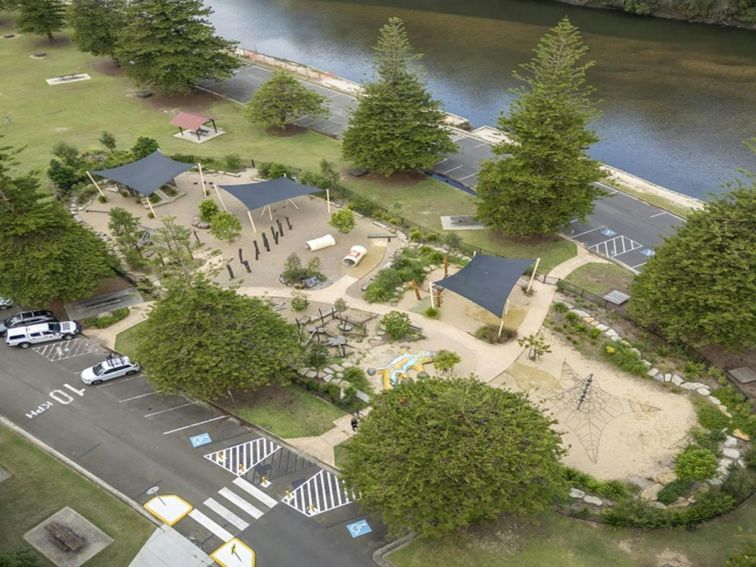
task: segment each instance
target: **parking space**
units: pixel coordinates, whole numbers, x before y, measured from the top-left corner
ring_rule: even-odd
[[[476,188],[478,181],[478,174],[482,161],[488,159],[493,155],[489,144],[481,139],[472,137],[461,133],[455,133],[452,137],[459,151],[448,156],[434,167],[433,172],[456,182],[472,190]]]
[[[53,362],[95,353],[104,355],[107,351],[101,346],[85,337],[78,337],[69,341],[65,341],[50,343],[45,343],[32,348],[33,351]]]

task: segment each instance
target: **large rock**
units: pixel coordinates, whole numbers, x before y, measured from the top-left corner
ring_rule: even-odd
[[[689,390],[697,390],[701,388],[705,388],[706,386],[704,384],[695,382],[685,382],[680,385],[681,388]]]
[[[734,437],[730,435],[727,435],[724,442],[724,446],[729,448],[730,447],[736,447],[738,442],[737,438]]]
[[[659,370],[655,367],[648,370],[647,374],[651,377],[655,377],[659,372]]]
[[[591,504],[596,506],[600,506],[604,505],[602,499],[595,496],[589,495],[587,495],[583,497],[583,501],[589,504]]]
[[[722,452],[725,457],[735,460],[739,459],[741,455],[739,450],[734,448],[729,447],[725,447]]]
[[[582,310],[578,309],[571,309],[570,312],[573,313],[579,317],[582,318],[590,317],[590,314]]]
[[[615,340],[620,338],[619,334],[613,329],[609,328],[605,333],[606,336],[610,338]]]
[[[573,498],[581,499],[585,497],[586,493],[582,490],[573,487],[573,488],[570,489],[569,496]]]
[[[741,430],[736,428],[733,432],[733,436],[737,438],[745,441],[749,441],[750,440],[750,436]]]
[[[677,479],[677,476],[675,472],[671,470],[667,470],[656,475],[654,479],[657,483],[664,484],[668,484],[673,481]]]
[[[657,499],[658,494],[663,487],[663,485],[659,483],[656,483],[645,489],[641,492],[640,497],[648,501],[653,501]]]
[[[702,396],[709,396],[711,393],[708,387],[704,387],[696,389],[696,393],[697,393]]]
[[[671,381],[674,385],[679,386],[684,383],[684,379],[678,375],[676,374],[672,374]]]
[[[317,378],[318,375],[316,371],[312,370],[310,370],[306,372],[306,377],[309,378]]]
[[[602,332],[604,332],[608,330],[609,328],[609,326],[602,323],[600,323],[595,327],[598,329]]]

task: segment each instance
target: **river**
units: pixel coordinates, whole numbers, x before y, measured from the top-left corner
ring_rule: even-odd
[[[756,160],[742,142],[756,135],[756,32],[632,16],[620,13],[576,7],[545,0],[396,0],[351,1],[295,0],[204,0],[216,12],[211,18],[219,33],[247,48],[298,61],[362,83],[371,77],[371,56],[377,30],[391,15],[404,19],[413,45],[424,55],[425,77],[432,95],[442,100],[446,110],[467,117],[473,125],[494,124],[513,98],[506,90],[517,85],[511,71],[528,59],[539,38],[565,14],[580,28],[596,62],[588,80],[596,87],[602,115],[593,125],[602,140],[591,149],[594,158],[684,194],[700,198],[723,191],[722,184],[736,177],[738,168],[756,169]]]

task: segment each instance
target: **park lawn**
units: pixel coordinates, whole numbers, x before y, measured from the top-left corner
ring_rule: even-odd
[[[664,564],[687,565],[694,567],[720,567],[728,556],[742,549],[745,544],[756,540],[756,503],[752,499],[744,506],[722,518],[708,522],[695,531],[619,529],[596,525],[550,512],[524,519],[504,519],[487,526],[473,529],[437,540],[418,540],[391,554],[388,558],[398,567],[424,567],[430,565],[443,565],[447,567],[541,567],[547,565],[563,565],[573,567],[654,567]]]
[[[350,438],[334,447],[334,452],[335,464],[337,468],[341,468],[345,459],[349,452],[352,439]]]
[[[101,566],[128,565],[156,527],[125,504],[4,426],[0,426],[0,465],[11,473],[12,477],[0,484],[0,552],[10,551],[28,545],[22,538],[25,533],[67,505],[72,508],[114,539],[113,543],[88,562],[87,566]],[[40,560],[46,565],[51,564],[39,554]]]
[[[115,343],[115,350],[132,358],[136,359],[136,344],[139,338],[141,332],[142,326],[146,321],[142,321],[136,325],[119,333],[116,338]]]
[[[594,294],[602,296],[613,290],[628,291],[634,275],[630,270],[621,267],[613,263],[601,263],[595,262],[581,266],[571,273],[565,278],[568,282],[572,283]]]
[[[248,421],[265,429],[282,438],[295,438],[321,435],[334,427],[333,421],[345,415],[344,411],[297,386],[274,386],[263,387],[255,392],[234,393],[237,409],[227,408]]]

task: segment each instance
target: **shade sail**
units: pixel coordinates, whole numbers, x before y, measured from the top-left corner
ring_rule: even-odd
[[[531,264],[533,260],[509,259],[493,256],[478,254],[463,268],[455,274],[434,283],[434,285],[450,290],[481,306],[498,317],[502,316],[506,302],[512,290],[519,278]]]
[[[163,185],[182,173],[196,166],[195,165],[173,160],[157,150],[151,154],[137,161],[118,167],[110,169],[95,171],[93,173],[100,176],[125,185],[146,196],[150,195]]]
[[[189,130],[197,130],[204,124],[213,120],[213,118],[199,114],[188,112],[179,112],[170,122],[169,124]]]
[[[252,210],[260,208],[276,202],[322,191],[321,189],[301,184],[285,177],[257,183],[218,186],[231,194],[244,204],[248,209]]]

